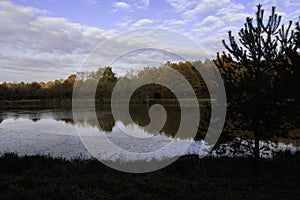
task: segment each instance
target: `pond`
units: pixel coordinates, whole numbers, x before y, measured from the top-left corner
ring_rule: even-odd
[[[14,152],[23,155],[48,154],[55,157],[61,157],[69,159],[77,157],[86,158],[90,158],[93,151],[100,152],[100,159],[121,159],[125,160],[146,159],[159,159],[190,154],[206,154],[209,148],[202,139],[195,140],[192,138],[174,138],[179,126],[180,118],[180,108],[171,106],[166,109],[168,116],[164,126],[159,133],[144,128],[150,121],[147,106],[135,106],[130,109],[132,118],[135,123],[131,123],[125,118],[121,116],[113,117],[110,109],[105,107],[97,110],[97,120],[92,120],[88,117],[93,114],[91,109],[82,109],[83,117],[74,121],[72,109],[33,109],[5,110],[0,111],[0,153],[7,152]],[[130,156],[126,154],[123,155],[115,151],[115,146],[129,152],[134,152],[137,154]],[[174,148],[165,150],[163,154],[159,151],[172,142]],[[200,127],[198,131],[198,135],[207,128],[200,123]],[[281,149],[295,148],[292,146],[281,144]],[[130,135],[124,134],[123,129],[130,130]],[[84,145],[88,139],[88,150],[86,145]],[[110,143],[105,142],[108,139]]]
[[[164,127],[160,132],[153,132],[145,130],[143,127],[149,123],[150,119],[146,113],[148,108],[144,106],[137,106],[131,109],[131,113],[135,123],[128,123],[127,119],[120,116],[115,121],[109,108],[102,108],[97,111],[97,120],[92,120],[88,117],[93,113],[88,109],[82,110],[83,115],[82,119],[74,121],[72,109],[60,109],[28,110],[24,109],[18,110],[4,110],[0,111],[0,152],[15,152],[22,155],[47,154],[56,157],[72,158],[75,157],[89,158],[91,155],[82,142],[78,132],[83,133],[93,141],[96,140],[94,133],[101,138],[100,136],[108,138],[114,144],[128,151],[133,151],[141,154],[146,153],[153,152],[165,146],[172,141],[176,140],[176,148],[164,155],[155,154],[151,155],[159,159],[160,156],[178,156],[186,154],[198,154],[203,143],[202,141],[195,141],[190,138],[177,139],[173,138],[178,128],[178,123],[180,120],[180,109],[177,107],[169,107],[168,111],[169,115]],[[112,149],[104,143],[100,139],[96,145],[100,148],[105,148],[105,156],[102,151],[103,160],[111,157],[114,154]],[[125,137],[122,133],[122,127],[132,131],[134,137]],[[186,150],[188,151],[182,152],[182,147],[190,146],[191,143],[191,147]],[[147,143],[141,141],[146,139]],[[130,159],[125,157],[121,159]]]

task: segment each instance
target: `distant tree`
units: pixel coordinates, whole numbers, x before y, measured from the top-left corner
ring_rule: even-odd
[[[106,99],[110,99],[113,91],[113,89],[117,81],[117,79],[116,75],[113,71],[111,67],[106,67],[104,68],[99,68],[96,73],[97,80],[98,79],[99,79],[97,88],[96,92],[96,96],[97,98]]]
[[[112,82],[112,83],[116,81],[117,80],[116,75],[113,71],[111,67],[106,67],[106,69],[105,67],[102,75],[101,80],[101,81],[106,82]],[[101,70],[98,70],[97,73],[101,73],[99,71]]]
[[[67,84],[73,86],[76,80],[76,75],[74,74],[70,75],[64,82],[64,84]]]
[[[275,7],[272,8],[272,12],[267,21],[264,21],[264,11],[259,4],[257,8],[255,23],[251,17],[246,18],[246,22],[243,29],[242,27],[238,33],[239,41],[238,43],[230,30],[229,33],[229,44],[222,40],[224,45],[229,54],[223,52],[223,56],[218,53],[215,63],[219,68],[224,80],[227,92],[229,108],[229,115],[231,115],[241,128],[252,131],[254,136],[254,148],[253,152],[255,157],[259,157],[260,153],[259,140],[265,137],[270,137],[266,133],[271,133],[277,126],[281,117],[277,114],[283,114],[276,111],[282,111],[289,100],[284,93],[286,87],[282,84],[283,80],[288,81],[286,77],[293,76],[294,72],[300,68],[295,63],[299,61],[299,55],[297,51],[299,48],[299,22],[296,23],[295,30],[291,30],[292,22],[290,21],[288,26],[280,25],[281,21],[281,17],[275,13]],[[297,91],[292,92],[297,94]]]

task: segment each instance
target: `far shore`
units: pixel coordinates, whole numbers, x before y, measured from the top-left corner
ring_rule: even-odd
[[[67,99],[33,99],[11,100],[0,100],[0,105],[1,109],[15,109],[38,108],[36,109],[43,108],[72,108],[72,105],[73,99],[69,99],[65,98]],[[161,103],[167,106],[178,106],[178,100],[176,99],[131,99],[130,102],[133,105],[147,105],[152,104]],[[97,106],[108,106],[112,103],[110,99],[93,99],[83,100],[77,99],[77,100],[82,102],[83,105],[86,105],[86,103],[92,103],[96,105]],[[210,102],[210,99],[198,99],[199,104],[206,103]],[[190,100],[186,100],[188,104],[188,102]],[[121,104],[124,101],[120,101]]]

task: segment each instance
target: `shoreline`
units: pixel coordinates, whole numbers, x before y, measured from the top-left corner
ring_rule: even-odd
[[[133,162],[158,161],[162,159],[168,160],[176,157],[193,156],[212,158],[252,158],[253,154],[250,149],[242,146],[236,150],[234,147],[237,143],[242,143],[246,146],[246,140],[237,139],[233,142],[224,143],[211,149],[211,146],[207,145],[204,140],[195,141],[197,140],[183,140],[178,143],[178,149],[173,149],[172,151],[164,152],[162,157],[159,151],[150,155],[146,154],[134,155],[128,155],[126,156],[122,154],[116,156],[114,153],[110,154],[107,148],[108,152],[103,156],[97,157],[103,161],[128,163]],[[54,158],[69,160],[80,158],[84,160],[94,159],[90,152],[86,150],[79,138],[75,136],[71,135],[66,136],[62,135],[55,135],[46,143],[40,142],[39,145],[34,146],[29,142],[22,143],[22,136],[19,136],[21,140],[17,142],[17,145],[6,143],[1,143],[0,155],[5,153],[14,154],[21,157],[28,156],[44,156],[56,159]],[[262,159],[272,160],[274,157],[285,153],[293,155],[300,152],[300,147],[289,144],[265,142],[261,141],[260,143],[261,149],[260,155]],[[41,137],[45,137],[48,135],[36,136],[31,134],[30,138],[39,141]],[[185,151],[181,151],[180,146],[187,143],[191,144]],[[139,152],[147,153],[147,149],[139,149]],[[8,141],[8,138],[3,137],[2,139]],[[19,137],[16,135],[11,136],[14,138]],[[69,144],[64,142],[69,140]]]
[[[21,100],[0,100],[0,107],[4,108],[5,109],[12,109],[33,108],[72,108],[72,103],[73,99],[25,99]],[[178,102],[177,99],[146,99],[142,100],[138,99],[131,99],[130,101],[130,105],[144,105],[155,104],[160,103],[165,105],[166,106],[178,106]],[[80,104],[81,103],[92,103],[96,105],[97,106],[110,106],[111,102],[110,99],[101,99],[93,100],[95,99],[91,99],[89,100],[78,100]],[[200,106],[204,103],[209,105],[209,103],[205,103],[210,101],[210,99],[198,99]],[[122,104],[122,101],[120,101],[120,104]]]

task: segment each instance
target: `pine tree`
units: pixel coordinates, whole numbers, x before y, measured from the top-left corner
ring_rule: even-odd
[[[261,5],[258,4],[255,19],[248,17],[244,26],[238,33],[239,41],[236,40],[231,31],[228,32],[229,40],[229,44],[224,40],[222,41],[224,46],[229,53],[218,54],[215,63],[220,70],[224,80],[228,96],[229,108],[239,121],[241,127],[252,131],[254,136],[254,148],[253,152],[255,157],[259,157],[260,151],[259,142],[266,132],[272,132],[280,118],[275,111],[279,110],[278,105],[282,106],[286,100],[286,96],[279,94],[284,89],[278,84],[283,77],[287,77],[293,74],[296,66],[296,62],[299,62],[299,55],[297,51],[299,48],[299,22],[296,23],[294,31],[291,28],[293,24],[291,20],[287,26],[281,25],[281,16],[275,13],[275,7],[272,7],[272,11],[267,21],[264,20],[264,11]]]

